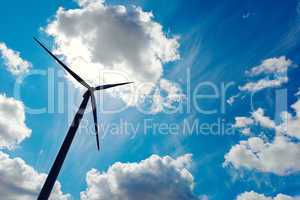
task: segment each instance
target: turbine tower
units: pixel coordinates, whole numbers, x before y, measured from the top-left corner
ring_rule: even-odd
[[[77,112],[69,129],[61,147],[51,168],[46,180],[38,197],[38,200],[47,200],[50,195],[57,178],[70,147],[73,140],[82,118],[86,109],[88,101],[91,97],[91,106],[92,104],[94,122],[96,134],[97,148],[100,149],[99,140],[98,128],[97,123],[97,117],[96,102],[94,92],[99,90],[103,90],[114,87],[129,84],[133,82],[128,82],[113,84],[99,85],[101,86],[93,87],[87,83],[67,66],[61,61],[49,50],[37,39],[34,36],[34,40],[52,57],[72,76],[82,85],[87,89],[83,96],[83,100]]]

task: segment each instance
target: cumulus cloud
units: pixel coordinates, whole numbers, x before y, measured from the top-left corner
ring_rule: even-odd
[[[25,114],[24,107],[23,103],[13,98],[6,97],[5,95],[1,94],[0,95],[0,148],[4,148],[13,149],[19,144],[26,138],[30,137],[31,133],[31,129],[28,128],[25,123]]]
[[[153,155],[147,159],[137,163],[116,163],[109,168],[106,172],[101,173],[94,169],[88,172],[86,180],[88,187],[85,192],[81,192],[81,200],[100,200],[104,199],[125,200],[138,200],[142,199],[149,200],[157,199],[166,200],[193,200],[199,199],[202,197],[198,197],[193,194],[194,180],[192,175],[188,170],[192,162],[191,154],[187,154],[175,159],[168,156],[162,157],[155,155]]]
[[[282,194],[279,194],[274,197],[269,197],[262,194],[259,194],[253,191],[249,192],[245,192],[241,194],[237,197],[237,200],[300,200],[300,197],[294,197]]]
[[[39,192],[46,178],[46,174],[40,174],[37,172],[23,160],[20,157],[12,158],[4,152],[0,151],[0,195],[3,199],[10,200],[29,200],[36,199]],[[23,103],[13,98],[6,97],[5,95],[0,94],[0,148],[5,148],[11,150],[21,143],[24,139],[30,137],[31,133],[31,129],[28,128],[25,123],[25,112]],[[56,182],[50,198],[52,200],[66,200],[70,199],[70,195],[63,194],[61,190],[61,186],[59,182]]]
[[[72,69],[89,82],[94,85],[101,83],[111,83],[130,80],[136,82],[130,87],[125,86],[118,90],[120,94],[119,97],[129,105],[134,105],[144,100],[146,95],[153,94],[159,85],[166,86],[165,81],[162,77],[164,72],[163,65],[168,62],[176,60],[180,58],[178,51],[179,46],[178,37],[169,37],[163,32],[163,28],[159,23],[154,21],[152,13],[143,11],[140,7],[131,6],[127,7],[120,5],[111,6],[105,4],[104,0],[78,0],[79,8],[66,10],[63,8],[59,8],[53,20],[51,20],[45,29],[46,33],[54,38],[55,46],[55,53],[63,57]],[[164,89],[171,94],[180,90],[176,84],[171,87],[168,84]],[[164,105],[168,105],[173,102],[175,102],[179,99],[175,96],[175,100],[166,98],[160,99],[156,99],[156,102],[160,102],[165,99]],[[143,83],[141,87],[137,86]]]
[[[270,117],[265,116],[264,110],[262,108],[258,108],[256,111],[252,112],[252,116],[255,121],[259,123],[262,127],[269,128],[275,128],[275,126],[276,126],[274,121],[269,118]]]
[[[224,166],[232,166],[237,169],[245,168],[248,169],[254,169],[263,172],[269,172],[283,176],[292,174],[300,171],[300,164],[299,160],[300,152],[300,125],[300,99],[290,106],[295,114],[290,113],[287,111],[281,112],[281,122],[276,123],[265,114],[263,109],[259,108],[252,113],[250,117],[235,117],[236,122],[234,127],[241,129],[241,131],[247,130],[249,132],[248,136],[250,136],[252,126],[258,125],[266,130],[270,130],[275,134],[271,141],[268,141],[268,137],[261,138],[259,137],[250,137],[248,140],[242,141],[238,144],[233,146],[225,156]]]
[[[267,59],[263,61],[262,62],[259,66],[254,67],[248,71],[246,71],[246,75],[253,78],[253,77],[264,76],[258,80],[248,82],[244,85],[238,88],[242,91],[251,92],[255,92],[268,88],[280,87],[284,83],[288,82],[288,78],[287,74],[288,68],[295,66],[292,62],[292,61],[288,59],[284,56],[283,56],[276,58],[277,57]]]
[[[253,124],[254,122],[255,121],[251,118],[247,117],[235,117],[235,124],[232,126],[236,128],[241,128],[248,127],[248,126]]]
[[[176,109],[176,105],[182,103],[186,98],[179,86],[172,82],[165,79],[161,79],[159,84],[154,91],[152,95],[150,95],[147,97],[151,102],[151,106],[148,113],[155,114],[164,110],[169,109]]]
[[[265,115],[265,111],[261,108],[259,108],[256,110],[252,112],[250,117],[235,117],[235,123],[232,127],[238,128],[242,130],[248,129],[252,126],[258,123],[261,127],[270,129],[274,131],[277,135],[282,135],[287,136],[293,138],[300,139],[300,99],[290,106],[292,110],[293,110],[295,114],[289,113],[291,112],[283,111],[281,114],[281,120],[282,121],[277,124],[269,117]]]
[[[279,175],[283,176],[298,172],[300,169],[300,163],[299,159],[300,153],[300,144],[292,141],[288,138],[283,136],[276,136],[273,142],[266,142],[262,139],[258,137],[252,137],[245,141],[242,141],[238,144],[233,146],[229,152],[225,155],[225,159],[224,166],[232,166],[237,169],[245,168],[250,170],[253,169],[263,172],[270,172]]]
[[[8,71],[12,73],[13,75],[17,76],[28,72],[32,66],[33,65],[29,62],[25,60],[20,57],[20,53],[9,48],[8,48],[6,44],[2,42],[0,42],[0,54]]]
[[[267,116],[265,116],[265,113],[263,109],[262,108],[258,108],[258,109],[252,112],[250,117],[244,117],[238,116],[240,117],[235,117],[235,124],[232,126],[235,128],[240,129],[240,132],[245,135],[249,136],[251,134],[251,130],[250,127],[256,125],[254,124],[259,124],[260,126],[264,128],[275,129],[277,128],[275,122]]]
[[[164,102],[166,107],[173,107],[171,106],[175,103],[173,102],[182,102],[185,97],[185,96],[181,90],[179,86],[172,82],[165,79],[161,79],[160,82],[160,86],[161,90],[166,92],[166,100]]]
[[[0,185],[1,183],[0,191],[0,195],[2,199],[9,200],[29,200],[36,199],[39,192],[46,177],[46,174],[40,174],[33,169],[32,167],[25,163],[25,161],[20,158],[11,158],[6,154],[0,151]],[[59,182],[56,182],[51,195],[50,200],[66,200],[70,199],[70,195],[64,194],[61,190],[61,186]]]
[[[240,132],[245,135],[249,136],[251,133],[251,131],[249,127],[250,125],[254,124],[254,120],[252,118],[246,117],[235,117],[235,125],[234,123],[233,127],[236,128],[240,129]]]
[[[283,117],[281,117],[283,122],[280,125],[276,126],[276,131],[279,133],[283,134],[300,139],[300,100],[299,100],[295,102],[291,107],[294,111],[297,114],[293,115],[292,113],[286,112],[284,112],[280,115]]]

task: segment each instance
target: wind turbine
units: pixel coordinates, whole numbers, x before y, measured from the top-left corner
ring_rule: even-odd
[[[69,129],[61,147],[54,162],[40,193],[37,200],[47,200],[49,197],[58,175],[68,152],[77,130],[82,118],[87,106],[89,100],[91,97],[91,103],[92,105],[94,122],[96,134],[97,148],[100,149],[99,140],[98,128],[97,123],[97,117],[96,102],[94,92],[99,90],[103,90],[114,87],[129,84],[133,82],[128,82],[113,84],[99,85],[101,86],[93,87],[87,83],[67,66],[61,61],[49,50],[37,39],[34,36],[34,40],[52,57],[72,76],[82,85],[87,89],[83,96],[83,100],[77,112]]]

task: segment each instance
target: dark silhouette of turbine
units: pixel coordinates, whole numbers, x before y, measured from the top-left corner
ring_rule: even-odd
[[[82,118],[88,102],[91,97],[91,102],[93,111],[93,115],[95,128],[97,145],[97,149],[100,150],[99,137],[97,122],[97,117],[96,102],[94,92],[99,90],[103,90],[114,87],[129,84],[133,82],[118,83],[116,84],[111,84],[101,85],[96,87],[92,87],[87,83],[67,66],[61,61],[36,38],[33,39],[52,57],[72,76],[81,84],[88,89],[83,96],[83,100],[79,108],[69,129],[62,145],[53,164],[45,182],[39,195],[37,200],[47,200],[49,197],[58,175],[60,171],[69,149],[73,140]]]

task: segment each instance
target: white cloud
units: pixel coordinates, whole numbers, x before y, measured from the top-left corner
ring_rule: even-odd
[[[240,93],[237,94],[232,96],[227,99],[226,101],[229,105],[233,105],[233,104],[240,95]]]
[[[289,67],[292,66],[292,61],[288,59],[284,56],[282,56],[278,58],[270,58],[265,60],[258,66],[254,67],[248,71],[246,73],[251,76],[256,76],[262,74],[282,73],[286,73]]]
[[[94,169],[88,172],[86,178],[88,187],[85,192],[81,192],[81,200],[100,200],[104,199],[125,200],[138,200],[142,199],[147,200],[159,199],[164,200],[184,200],[201,199],[193,194],[194,180],[188,169],[192,163],[192,159],[190,154],[185,155],[174,159],[168,156],[162,157],[155,155],[153,155],[147,159],[137,163],[115,163],[105,172],[101,173]]]
[[[29,200],[36,199],[38,194],[45,179],[46,175],[44,174],[40,174],[34,170],[31,166],[27,165],[21,158],[11,158],[6,154],[0,151],[0,185],[1,183],[0,191],[0,195],[2,199],[9,200]],[[50,200],[66,200],[70,199],[70,195],[63,194],[61,190],[61,186],[59,182],[56,182],[51,195]]]
[[[248,127],[248,126],[253,124],[254,122],[254,120],[250,118],[246,117],[235,117],[235,124],[232,126],[236,128],[241,128]]]
[[[0,151],[0,196],[7,200],[29,200],[36,199],[46,178],[46,174],[40,174],[33,169],[32,167],[25,163],[25,161],[18,157],[16,158],[12,158],[4,152]],[[26,138],[30,137],[32,131],[25,125],[25,112],[23,103],[13,98],[6,97],[5,95],[0,94],[0,148],[6,148],[10,150],[14,149],[18,145]],[[51,195],[50,200],[66,200],[70,199],[70,195],[63,194],[61,190],[61,186],[59,182],[56,182]]]
[[[272,120],[267,116],[266,117],[264,111],[262,108],[258,108],[258,109],[254,111],[251,113],[251,117],[235,117],[235,123],[233,126],[234,128],[238,128],[242,134],[249,136],[251,135],[251,131],[250,127],[256,125],[254,124],[258,124],[264,128],[274,129],[277,128],[275,122]]]
[[[284,55],[280,57],[276,58],[270,58],[265,60],[258,66],[254,67],[248,71],[246,71],[246,75],[247,75],[251,77],[256,77],[260,75],[264,75],[264,77],[258,80],[250,82],[248,82],[244,85],[238,88],[242,91],[251,92],[255,92],[268,88],[280,87],[284,83],[288,82],[288,78],[287,73],[289,67],[293,67],[294,66],[291,60],[287,59]]]
[[[0,148],[5,148],[12,149],[16,147],[21,142],[26,138],[30,137],[31,133],[31,130],[26,126],[25,121],[25,115],[24,106],[22,102],[18,101],[13,98],[6,97],[5,95],[0,94]]]
[[[296,101],[291,107],[294,111],[297,114],[293,115],[291,113],[285,112],[282,113],[281,116],[283,122],[280,125],[276,126],[276,130],[278,133],[285,134],[289,136],[294,137],[300,139],[300,100]]]
[[[98,3],[99,2],[103,3],[106,1],[104,0],[76,0],[80,6],[88,6],[89,4]]]
[[[280,77],[276,79],[270,79],[272,80],[267,79],[263,79],[259,80],[256,82],[249,82],[244,85],[245,86],[241,86],[238,88],[242,91],[255,92],[268,88],[271,88],[278,87],[287,82],[288,82],[288,78],[287,76],[285,77]]]
[[[249,126],[250,127],[256,124],[258,124],[264,128],[275,129],[277,128],[275,122],[267,116],[266,117],[264,111],[262,108],[258,108],[258,109],[254,111],[251,113],[251,117],[235,117],[235,123],[233,126],[234,128],[238,128],[242,130],[243,131],[249,132],[250,130]]]
[[[179,85],[176,85],[176,84],[165,79],[161,79],[160,82],[160,86],[161,90],[166,92],[167,93],[166,100],[164,102],[167,108],[168,107],[173,107],[171,106],[175,103],[173,102],[182,102],[185,97],[185,96],[181,90]]]
[[[300,99],[290,106],[295,111],[295,115],[286,111],[282,112],[281,115],[282,122],[278,124],[265,115],[263,108],[258,108],[256,111],[252,112],[251,117],[235,117],[236,122],[234,126],[236,128],[240,128],[242,133],[245,131],[247,132],[243,134],[250,136],[251,131],[250,128],[255,125],[259,124],[262,128],[266,128],[270,130],[274,131],[275,135],[273,141],[269,142],[257,137],[252,137],[245,141],[242,141],[238,144],[232,147],[230,151],[225,156],[224,166],[232,166],[238,169],[240,168],[253,169],[263,172],[270,172],[282,176],[292,174],[300,171],[300,163],[299,159],[300,153],[300,141],[299,143],[300,135]]]
[[[148,96],[149,97],[151,101],[151,105],[149,113],[155,114],[159,112],[161,112],[165,109],[176,109],[176,104],[180,104],[181,103],[185,100],[185,96],[179,86],[174,83],[169,81],[165,79],[161,79],[159,84],[156,88],[153,94]]]
[[[283,136],[276,136],[272,143],[266,142],[260,138],[256,137],[252,137],[245,141],[242,141],[238,144],[232,147],[230,151],[225,155],[225,159],[224,166],[232,166],[237,169],[243,168],[250,169],[254,169],[258,171],[265,172],[270,172],[282,176],[289,175],[296,172],[300,171],[300,160],[298,159],[300,155],[300,143],[295,143],[288,138]]]
[[[241,133],[246,136],[250,136],[251,134],[251,129],[249,128],[243,128],[242,130],[241,128]]]
[[[298,88],[298,92],[294,95],[296,96],[300,96],[300,88]],[[300,3],[299,2],[299,4],[300,4]]]
[[[241,194],[237,197],[237,200],[299,200],[300,198],[298,197],[292,197],[287,195],[281,194],[279,194],[274,197],[269,197],[262,194],[259,194],[253,191],[249,192],[245,192]]]
[[[13,75],[17,76],[28,72],[32,66],[31,63],[25,60],[20,57],[20,53],[9,48],[8,48],[6,44],[2,42],[0,42],[0,54],[2,57],[6,66],[8,71],[12,73]]]
[[[244,135],[249,136],[251,133],[251,128],[250,130],[249,126],[254,124],[254,120],[252,118],[246,117],[235,117],[235,125],[234,123],[233,127],[236,128],[240,129],[240,132]]]
[[[270,117],[265,116],[264,111],[262,108],[258,108],[256,111],[252,112],[252,116],[255,121],[259,123],[262,127],[269,128],[275,128],[275,126],[276,126],[274,121],[269,118]]]
[[[66,10],[60,7],[55,16],[54,20],[50,21],[45,30],[49,35],[53,37],[56,45],[55,52],[65,58],[70,67],[86,80],[95,85],[99,84],[100,82],[111,83],[123,81],[132,81],[136,82],[130,87],[125,86],[118,90],[120,93],[119,97],[129,105],[135,105],[140,101],[144,99],[145,95],[154,94],[157,87],[166,81],[162,79],[164,70],[162,65],[180,58],[178,51],[179,46],[178,37],[168,37],[163,31],[163,27],[158,23],[154,21],[152,13],[143,11],[140,7],[133,6],[129,7],[118,5],[114,6],[106,5],[104,1],[100,0],[78,0],[79,8]],[[180,90],[177,85],[170,87],[166,87],[166,92],[171,94],[174,90]],[[162,102],[166,105],[177,100],[167,98],[166,102]],[[141,87],[137,87],[142,83],[147,83]],[[162,98],[155,101],[161,102]]]
[[[230,105],[234,105],[233,104],[235,100],[236,99],[232,96],[228,98],[226,102]]]

